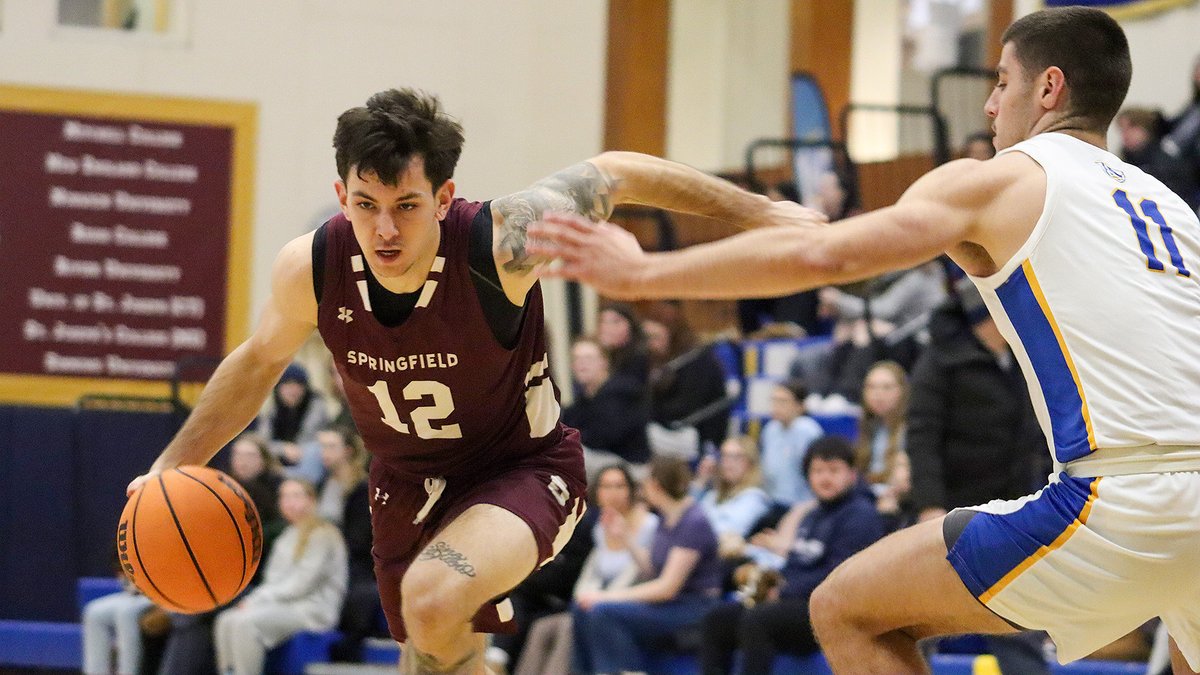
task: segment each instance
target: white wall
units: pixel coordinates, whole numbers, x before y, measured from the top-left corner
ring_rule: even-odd
[[[675,0],[671,7],[670,30],[666,156],[711,172],[743,168],[744,150],[751,141],[764,137],[776,138],[789,136],[789,5],[787,0]]]
[[[1191,76],[1193,64],[1200,53],[1200,3],[1190,5],[1138,20],[1129,20],[1121,22],[1129,40],[1133,69],[1133,76],[1126,104],[1162,109],[1169,115],[1175,115],[1191,96]]]
[[[161,44],[137,35],[64,33],[55,29],[55,1],[20,0],[0,4],[0,83],[235,100],[256,103],[260,106],[251,301],[255,316],[266,297],[270,262],[284,242],[308,229],[335,204],[331,185],[336,176],[330,143],[337,113],[363,102],[374,91],[395,86],[417,86],[440,95],[448,111],[462,120],[468,138],[456,177],[460,195],[482,199],[513,191],[552,171],[595,154],[601,148],[607,11],[604,0],[495,2],[488,0],[423,1],[367,0],[191,0],[189,39],[175,44]]]

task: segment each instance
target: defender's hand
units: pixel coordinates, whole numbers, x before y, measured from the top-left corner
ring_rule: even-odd
[[[631,233],[608,222],[594,223],[580,216],[564,213],[546,213],[542,220],[530,226],[527,250],[534,255],[553,259],[557,261],[542,270],[542,276],[577,280],[593,286],[604,295],[615,298],[634,299],[638,297],[640,274],[647,264],[647,256]]]

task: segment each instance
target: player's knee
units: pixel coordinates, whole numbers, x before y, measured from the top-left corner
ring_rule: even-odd
[[[461,623],[471,616],[476,608],[466,608],[467,601],[466,584],[450,575],[425,565],[415,565],[404,575],[401,585],[401,610],[407,627],[418,632],[450,623]]]

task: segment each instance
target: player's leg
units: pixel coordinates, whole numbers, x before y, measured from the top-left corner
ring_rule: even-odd
[[[512,589],[535,569],[538,563],[538,549],[531,527],[515,514],[491,504],[474,504],[439,532],[410,565],[401,583],[402,613],[408,639],[403,653],[402,671],[416,673],[483,673],[484,640],[482,635],[473,633],[471,621],[481,606]]]
[[[909,527],[882,540],[843,563],[817,588],[811,599],[811,613],[815,632],[832,669],[840,675],[879,673],[927,673],[927,668],[916,647],[917,640],[929,636],[961,632],[1008,633],[1015,630],[972,596],[946,558],[947,551],[942,532],[942,518]]]

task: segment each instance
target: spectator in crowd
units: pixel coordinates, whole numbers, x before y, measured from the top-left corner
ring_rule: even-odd
[[[855,456],[855,467],[860,476],[864,477],[876,496],[878,510],[890,520],[888,531],[909,523],[902,507],[906,503],[911,486],[910,462],[905,448],[906,436],[906,418],[909,394],[907,374],[897,362],[881,361],[872,366],[864,381],[861,400],[862,416],[859,422]]]
[[[661,457],[653,460],[643,486],[644,499],[660,514],[661,520],[649,550],[630,549],[646,581],[621,589],[606,589],[583,592],[578,595],[572,614],[577,668],[582,673],[611,673],[645,670],[645,650],[658,641],[686,628],[697,626],[700,618],[719,602],[722,568],[717,552],[717,538],[703,511],[688,494],[691,474],[686,463],[677,458]]]
[[[632,307],[623,303],[610,303],[602,307],[597,318],[596,337],[600,344],[610,355],[611,370],[614,375],[618,374],[627,376],[639,384],[644,384],[648,375],[648,357],[645,338],[640,320]]]
[[[336,413],[330,422],[332,426],[356,429],[356,425],[351,414],[340,371],[336,367],[332,359],[329,359],[327,364],[330,387],[330,394]]]
[[[985,161],[995,156],[996,152],[993,140],[993,135],[987,131],[977,131],[967,136],[963,144],[960,154],[963,158],[967,158]]]
[[[584,336],[576,339],[571,349],[571,367],[574,384],[574,402],[563,410],[562,418],[564,423],[580,431],[590,480],[601,466],[621,461],[637,465],[644,464],[649,458],[649,448],[646,435],[648,412],[644,383],[626,374],[611,372],[609,356],[598,339]]]
[[[813,379],[813,389],[827,399],[824,403],[829,412],[840,412],[859,395],[866,372],[877,360],[892,359],[904,364],[912,363],[918,350],[916,337],[925,326],[932,311],[946,296],[944,276],[938,263],[928,263],[912,269],[885,274],[859,285],[855,294],[833,287],[822,288],[819,292],[821,315],[835,321],[832,350]]]
[[[1200,57],[1199,55],[1193,65],[1190,99],[1181,111],[1167,122],[1168,130],[1163,145],[1190,164],[1195,172],[1200,173]]]
[[[595,591],[624,589],[634,584],[638,579],[639,566],[631,550],[649,550],[660,521],[636,496],[636,484],[626,465],[611,465],[601,470],[592,489],[592,502],[601,515],[592,530],[586,534],[594,544],[585,561],[572,591],[572,598]],[[514,675],[540,675],[544,673],[566,673],[571,671],[573,625],[570,611],[562,611],[538,619],[530,626],[528,639],[520,655]]]
[[[1194,210],[1200,204],[1200,186],[1197,182],[1197,166],[1183,157],[1174,143],[1163,143],[1159,133],[1164,124],[1161,114],[1150,109],[1131,107],[1120,112],[1116,119],[1122,146],[1121,159],[1134,165],[1163,182],[1168,188],[1186,200]]]
[[[260,675],[263,671],[267,651],[300,631],[325,631],[336,627],[346,590],[348,576],[346,544],[338,528],[324,520],[317,514],[317,491],[312,484],[299,479],[287,479],[280,488],[280,510],[290,525],[274,543],[267,558],[263,582],[230,608],[223,611],[217,616],[215,631],[216,655],[219,672],[240,675]]]
[[[816,508],[793,510],[781,525],[782,536],[774,536],[765,548],[747,547],[758,551],[746,551],[759,561],[747,564],[775,568],[782,566],[783,586],[761,603],[729,602],[712,610],[704,617],[701,646],[701,670],[706,675],[721,675],[733,672],[733,655],[739,648],[743,654],[741,672],[745,675],[769,675],[777,651],[806,656],[819,649],[809,620],[808,601],[813,590],[838,564],[883,536],[883,523],[870,498],[856,488],[858,477],[854,468],[855,454],[848,441],[838,436],[825,436],[813,442],[804,461],[805,474],[817,499]]]
[[[340,528],[346,544],[348,559],[348,586],[338,626],[343,637],[331,647],[333,661],[360,661],[362,643],[368,637],[379,632],[378,621],[381,606],[374,574],[374,560],[371,552],[372,540],[367,472],[368,454],[354,429],[330,424],[317,433],[316,441],[320,447],[325,477],[318,490],[317,515]]]
[[[808,393],[805,383],[800,378],[791,378],[774,386],[771,395],[771,418],[764,426],[761,433],[761,462],[764,478],[764,488],[771,500],[783,511],[797,503],[811,500],[812,494],[801,470],[804,457],[810,444],[824,433],[816,421],[806,415],[805,403]]]
[[[109,594],[89,601],[83,608],[82,627],[83,674],[88,675],[107,675],[112,672],[127,674],[140,672],[142,666],[143,646],[140,622],[144,613],[153,607],[152,601],[137,590],[118,567],[116,572],[123,588],[120,592]]]
[[[828,325],[820,319],[817,312],[818,304],[815,289],[776,298],[743,299],[737,301],[739,326],[742,334],[748,336],[790,334],[799,336],[824,334],[828,332]],[[801,199],[796,183],[786,179],[766,189],[766,196],[774,201],[788,201],[800,203]]]
[[[298,467],[304,478],[316,482],[320,477],[311,475],[312,467],[320,467],[319,449],[313,442],[317,431],[325,426],[329,420],[328,410],[323,397],[310,386],[307,372],[302,365],[294,362],[285,369],[276,385],[271,399],[258,419],[255,430],[268,441],[272,452],[286,468]]]
[[[955,508],[981,504],[996,499],[1014,499],[1033,491],[1040,475],[1043,483],[1048,467],[1040,467],[1035,458],[1045,455],[1046,444],[1034,413],[1021,371],[973,284],[966,278],[956,286],[956,297],[938,310],[930,324],[931,341],[912,371],[906,447],[912,464],[912,501],[921,521],[935,518]],[[1005,673],[1048,673],[1041,650],[1042,634],[1025,633],[1014,636],[989,636],[985,638]]]
[[[283,479],[279,461],[271,452],[264,438],[253,432],[246,432],[235,438],[230,447],[230,474],[245,489],[258,511],[263,528],[264,550],[269,550],[274,538],[287,526],[278,509],[279,489]],[[261,577],[261,568],[256,574],[255,580]]]
[[[714,470],[710,469],[712,475],[702,484],[695,487],[693,492],[718,536],[721,557],[725,559],[739,559],[742,546],[754,527],[771,510],[772,500],[762,488],[763,477],[759,459],[759,450],[753,438],[746,436],[729,437],[721,446]]]
[[[680,452],[685,459],[693,460],[702,446],[716,447],[729,430],[729,407],[720,404],[726,400],[725,372],[710,345],[700,344],[678,307],[662,304],[642,325],[646,339],[650,368],[648,387],[651,424],[650,440],[655,452],[670,445],[666,442],[656,445],[654,440],[674,431],[680,433],[673,425],[688,421],[688,428],[681,431],[699,442],[690,443],[691,452]],[[688,418],[701,412],[706,411],[707,415],[693,421]]]

